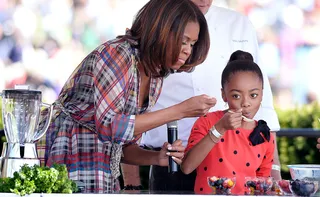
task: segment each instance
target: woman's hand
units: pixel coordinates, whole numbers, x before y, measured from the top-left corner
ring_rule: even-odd
[[[188,99],[178,104],[178,110],[182,113],[182,117],[197,117],[202,116],[208,113],[208,112],[216,103],[217,102],[215,98],[214,97],[210,97],[207,95],[198,95],[200,96],[195,96]]]
[[[172,158],[176,163],[180,165],[184,156],[184,152],[185,148],[182,144],[182,140],[177,140],[171,145],[167,142],[164,143],[160,152],[159,153],[159,166],[168,166],[168,160],[169,156],[172,156]],[[170,151],[177,151],[175,152],[168,152]]]
[[[215,124],[215,127],[218,132],[223,135],[227,130],[233,130],[238,128],[241,127],[242,121],[242,110],[240,109],[230,113],[232,112],[226,112],[222,118]]]

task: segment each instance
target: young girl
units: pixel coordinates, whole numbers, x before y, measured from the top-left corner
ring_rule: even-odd
[[[252,120],[261,105],[263,88],[263,77],[260,69],[258,65],[254,63],[251,54],[243,51],[236,51],[231,56],[229,62],[223,71],[221,83],[222,87],[221,91],[223,100],[229,105],[229,109],[224,111],[218,111],[210,113],[198,119],[193,126],[186,150],[186,155],[181,165],[181,169],[185,174],[189,174],[195,169],[197,169],[197,175],[194,189],[195,193],[199,193],[210,194],[212,191],[208,184],[207,178],[212,176],[223,177],[236,177],[236,184],[232,191],[235,194],[243,194],[245,190],[245,176],[261,176],[266,177],[270,176],[273,161],[274,145],[274,140],[272,135],[270,135],[270,130],[265,121],[261,120],[257,121]]]

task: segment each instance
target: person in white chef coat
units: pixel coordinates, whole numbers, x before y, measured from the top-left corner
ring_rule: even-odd
[[[247,17],[237,12],[212,5],[213,0],[191,0],[198,6],[205,15],[209,27],[210,39],[211,43],[209,53],[206,60],[191,73],[177,73],[166,78],[164,81],[162,92],[155,107],[151,110],[159,110],[171,106],[196,95],[206,94],[217,99],[217,103],[210,111],[222,110],[228,108],[223,101],[221,97],[221,74],[232,52],[239,50],[247,51],[253,55],[255,62],[259,62],[258,53],[258,44],[255,29]],[[167,174],[167,167],[151,166],[150,170],[149,189],[153,191],[161,190],[166,191],[174,190],[179,191],[187,190],[193,191],[195,172],[189,175],[185,175],[180,171],[174,174]],[[257,120],[262,119],[266,121],[273,132],[274,137],[276,137],[275,132],[280,129],[278,118],[273,105],[273,97],[268,78],[264,72],[264,82],[263,99],[260,109],[254,118]],[[144,133],[141,140],[141,146],[155,150],[158,150],[167,139],[166,131],[167,127],[164,125]],[[197,118],[186,118],[178,121],[178,137],[183,140],[183,144],[186,146],[192,126]],[[122,169],[125,178],[129,179],[131,183],[140,183],[138,167],[132,166],[123,166]],[[277,146],[275,152],[273,169],[271,174],[276,179],[281,179]],[[123,182],[127,185],[126,180]]]

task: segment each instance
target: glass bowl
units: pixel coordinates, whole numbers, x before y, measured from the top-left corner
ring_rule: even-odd
[[[301,180],[305,178],[314,178],[318,180],[319,182],[320,178],[320,165],[312,164],[296,164],[292,165],[287,165],[290,171],[291,178],[294,180],[298,179]]]
[[[212,188],[213,191],[212,194],[216,194],[227,195],[231,194],[231,191],[234,186],[235,186],[236,182],[236,177],[219,177],[213,176],[207,178],[209,187]]]
[[[291,195],[292,193],[289,187],[290,183],[290,181],[288,180],[277,180],[276,183],[283,195]]]
[[[301,180],[297,179],[295,180],[291,180],[289,183],[289,187],[291,192],[296,196],[310,196],[316,193],[318,189],[318,181],[314,180],[304,179]]]
[[[271,188],[273,184],[273,178],[271,177],[245,177],[245,185],[246,189],[245,194],[252,195],[264,195],[268,192],[271,191]]]

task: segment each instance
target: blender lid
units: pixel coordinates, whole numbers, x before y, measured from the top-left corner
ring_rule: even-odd
[[[14,97],[22,97],[37,98],[41,98],[41,93],[42,95],[41,91],[33,90],[17,89],[6,89],[8,90],[3,90],[2,94],[3,96],[3,98]]]

